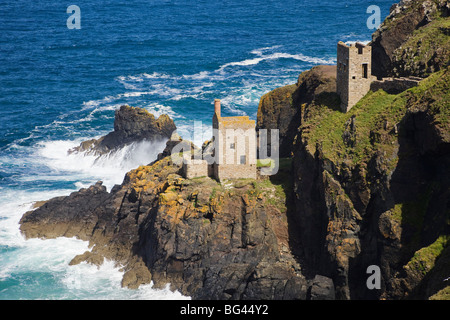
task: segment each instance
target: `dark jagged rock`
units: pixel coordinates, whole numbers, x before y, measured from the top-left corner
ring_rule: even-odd
[[[316,275],[312,282],[312,284],[310,288],[310,299],[313,300],[334,300],[335,298],[334,286],[333,282],[330,278],[319,275]]]
[[[100,182],[87,189],[83,189],[68,196],[49,200],[33,211],[26,213],[20,221],[22,233],[29,237],[54,238],[60,236],[74,236],[89,241],[92,250],[73,258],[71,265],[84,261],[95,264],[101,264],[104,258],[116,261],[124,270],[122,285],[135,288],[144,283],[152,281],[156,287],[163,287],[170,283],[171,287],[195,299],[306,299],[312,285],[302,274],[301,267],[289,249],[289,234],[285,207],[278,208],[272,201],[276,186],[267,178],[260,180],[237,180],[225,186],[209,178],[186,180],[179,175],[180,166],[173,164],[169,155],[148,166],[142,166],[128,173],[121,185],[117,185],[108,194]],[[333,294],[323,289],[314,297],[329,297]]]
[[[77,147],[69,150],[69,153],[80,152],[85,152],[89,154],[99,155],[106,154],[117,149],[134,142],[147,141],[159,141],[169,139],[174,131],[176,130],[176,126],[172,119],[167,115],[163,114],[157,119],[145,109],[123,105],[115,112],[114,131],[98,139],[93,139],[82,143]]]
[[[450,72],[449,68],[430,76],[416,88],[394,96],[379,92],[364,97],[360,106],[344,115],[335,106],[319,105],[316,100],[305,108],[294,149],[294,165],[295,219],[298,223],[304,257],[304,267],[333,279],[338,299],[398,299],[413,298],[426,299],[445,287],[443,268],[449,268],[448,249],[450,242],[449,207],[450,177],[448,171],[450,164],[450,132],[448,118]],[[366,287],[367,269],[372,264],[381,268],[381,290],[370,290]],[[377,113],[368,116],[372,108],[379,108]]]
[[[397,76],[413,76],[424,77],[449,65],[449,57],[450,53],[448,23],[444,22],[450,14],[450,6],[447,0],[411,0],[392,5],[390,14],[372,36],[372,74],[378,77]]]
[[[178,152],[191,152],[191,154],[200,153],[201,149],[196,146],[193,142],[186,140],[182,139],[177,133],[173,133],[170,139],[166,142],[166,146],[162,152],[157,156],[157,160],[160,160],[166,157],[171,156],[175,149],[173,148],[178,147],[176,148],[181,151]]]
[[[42,237],[49,238],[55,238],[60,236],[71,237],[76,236],[84,240],[88,240],[91,235],[91,231],[97,224],[101,212],[95,210],[111,197],[100,180],[98,183],[88,188],[84,188],[77,192],[75,192],[66,197],[58,197],[44,203],[36,209],[43,213],[37,218],[33,211],[27,213],[22,217],[21,222],[28,226],[25,233],[28,238]]]
[[[300,75],[296,84],[285,86],[274,90],[266,94],[261,98],[258,109],[257,118],[257,130],[264,129],[278,129],[280,138],[280,157],[287,157],[291,155],[294,138],[297,133],[297,129],[300,123],[300,115],[302,107],[316,98],[328,99],[336,96],[336,66],[321,65],[304,72]],[[270,146],[270,134],[267,138]]]

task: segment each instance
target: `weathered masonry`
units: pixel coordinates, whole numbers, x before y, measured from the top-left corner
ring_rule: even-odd
[[[343,112],[349,111],[361,98],[365,96],[370,89],[371,82],[377,78],[371,75],[372,52],[371,47],[360,43],[348,46],[344,43],[340,41],[337,47],[337,92],[341,99],[341,108]]]
[[[248,116],[221,117],[221,104],[218,98],[214,102],[213,129],[213,156],[214,162],[208,164],[206,160],[200,159],[191,159],[190,155],[184,158],[183,169],[183,173],[186,178],[192,178],[204,176],[211,176],[220,181],[228,179],[251,178],[255,180],[257,176],[256,155],[256,124],[254,120],[250,120]]]
[[[215,110],[213,118],[214,143],[215,161],[213,167],[214,177],[218,180],[244,178],[251,178],[255,179],[257,174],[256,163],[256,124],[254,120],[250,120],[248,116],[225,117],[221,117],[221,109],[220,100],[215,99]]]
[[[343,112],[347,112],[362,98],[367,94],[369,90],[376,91],[381,89],[390,94],[396,94],[418,85],[422,79],[417,77],[399,78],[388,78],[378,79],[371,74],[372,64],[372,49],[370,45],[366,45],[359,43],[352,45],[347,45],[341,41],[337,44],[337,74],[336,81],[337,92],[341,100],[341,108]]]

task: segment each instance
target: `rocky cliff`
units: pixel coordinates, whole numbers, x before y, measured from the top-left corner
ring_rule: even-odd
[[[27,237],[52,238],[63,236],[87,240],[92,249],[74,258],[70,264],[85,262],[101,265],[105,258],[116,261],[124,270],[123,285],[133,289],[152,280],[156,287],[162,287],[169,283],[175,289],[196,299],[334,299],[334,289],[331,279],[318,275],[308,279],[303,275],[301,266],[291,250],[293,239],[290,234],[287,202],[285,194],[284,176],[290,172],[290,165],[284,165],[277,177],[268,178],[236,180],[221,184],[210,178],[183,179],[180,174],[180,167],[174,164],[169,155],[147,166],[142,166],[128,173],[122,184],[107,192],[101,182],[67,196],[49,200],[33,211],[26,213],[20,221],[22,233]]]
[[[286,142],[284,155],[293,154],[292,163],[294,211],[290,216],[302,249],[302,268],[333,279],[337,299],[441,299],[447,297],[450,291],[448,284],[450,227],[450,183],[448,171],[450,158],[449,89],[449,66],[448,1],[415,1],[404,1],[392,7],[390,15],[373,36],[374,60],[374,74],[428,77],[418,87],[396,94],[389,94],[381,90],[368,93],[350,112],[343,114],[339,109],[339,99],[335,93],[335,77],[319,71],[324,66],[318,66],[301,74],[298,83],[268,92],[261,100],[258,115],[259,128],[280,128],[281,140]],[[367,269],[371,265],[380,266],[382,282],[380,290],[369,290],[366,285]]]
[[[373,35],[371,44],[373,53],[372,74],[379,77],[396,76],[411,76],[426,77],[432,73],[440,70],[450,64],[450,24],[448,18],[450,14],[450,3],[446,0],[403,0],[391,7],[390,14]]]
[[[409,297],[426,298],[444,288],[450,261],[446,258],[450,236],[449,195],[450,177],[448,171],[450,160],[449,91],[450,69],[446,68],[424,80],[418,87],[396,95],[390,95],[382,91],[370,93],[346,114],[340,112],[337,105],[313,102],[306,107],[294,148],[293,169],[296,218],[306,261],[313,270],[333,278],[338,298],[347,299],[385,298],[396,299]],[[368,290],[365,283],[367,268],[370,264],[381,267],[382,279],[382,290]]]

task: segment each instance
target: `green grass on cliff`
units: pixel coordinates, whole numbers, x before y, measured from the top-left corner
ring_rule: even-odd
[[[405,267],[409,269],[415,270],[425,275],[434,267],[436,261],[442,253],[446,247],[450,244],[450,235],[441,235],[437,240],[428,246],[416,251],[414,255]]]
[[[307,139],[309,152],[314,153],[317,145],[321,146],[324,157],[329,159],[336,163],[340,163],[345,160],[351,162],[355,165],[370,160],[375,152],[385,152],[385,159],[390,159],[391,163],[385,164],[394,169],[396,160],[395,147],[398,137],[397,125],[409,109],[426,107],[434,117],[435,124],[444,131],[448,133],[450,117],[450,68],[435,73],[426,79],[422,80],[418,87],[413,88],[399,94],[389,94],[381,90],[370,92],[363,98],[347,113],[342,113],[334,104],[318,103],[309,106],[306,116],[301,127],[303,137]],[[350,144],[344,138],[344,132],[353,136],[354,143]],[[349,124],[353,119],[355,126],[355,131],[351,130]]]
[[[427,65],[427,62],[437,58],[442,60],[442,65],[449,65],[450,61],[450,19],[447,17],[443,17],[436,13],[431,22],[424,26],[413,31],[413,33],[404,44],[394,52],[393,60],[402,62],[402,68],[406,70],[414,70],[419,65]]]
[[[387,94],[385,91],[380,90],[376,92],[370,92],[356,105],[347,113],[343,113],[339,110],[334,110],[322,105],[318,106],[317,112],[313,119],[309,119],[309,125],[311,125],[309,137],[309,146],[314,148],[318,142],[322,146],[322,150],[327,158],[337,161],[342,160],[345,158],[358,162],[365,160],[370,152],[375,146],[370,143],[370,132],[378,128],[381,118],[388,118],[392,121],[398,120],[401,107],[405,101],[399,96]],[[356,124],[356,144],[352,147],[346,146],[343,136],[346,129],[346,124],[353,116]]]
[[[428,299],[432,300],[450,300],[450,285],[449,285],[435,294]]]
[[[234,181],[234,187],[242,187],[250,184],[253,187],[246,193],[251,197],[264,198],[267,203],[274,206],[283,213],[287,211],[290,204],[290,197],[292,190],[292,177],[291,172],[292,162],[292,158],[279,158],[279,170],[275,175],[262,177],[261,179],[242,179]]]

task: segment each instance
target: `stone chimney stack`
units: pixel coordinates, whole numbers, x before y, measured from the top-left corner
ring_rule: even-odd
[[[214,107],[215,113],[219,118],[221,115],[221,103],[220,99],[215,99],[214,102]]]

